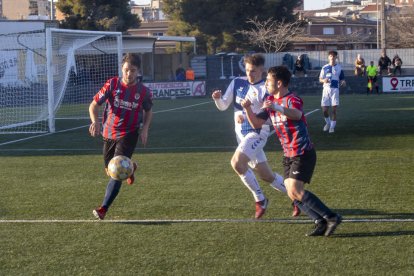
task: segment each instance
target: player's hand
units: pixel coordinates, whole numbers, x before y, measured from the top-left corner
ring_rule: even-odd
[[[91,123],[91,124],[89,128],[89,131],[90,135],[94,137],[99,136],[100,132],[100,124],[95,122]]]
[[[342,80],[340,84],[342,86],[346,86],[346,81],[344,80]]]
[[[271,100],[266,100],[263,102],[262,109],[264,109],[271,108],[271,107],[273,103]]]
[[[236,122],[239,124],[242,124],[243,123],[245,119],[243,115],[244,114],[238,114],[236,118]]]
[[[148,138],[148,129],[144,128],[143,127],[140,133],[140,135],[141,141],[144,147],[146,146]]]
[[[243,108],[247,108],[251,106],[251,101],[248,99],[244,99],[241,101],[241,105]]]
[[[220,90],[215,90],[214,92],[213,90],[212,97],[214,99],[220,99],[222,96],[222,91]]]

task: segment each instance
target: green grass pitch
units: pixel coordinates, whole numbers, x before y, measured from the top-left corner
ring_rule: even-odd
[[[253,221],[254,199],[230,167],[230,160],[236,144],[231,111],[219,112],[210,98],[165,100],[155,101],[153,122],[147,147],[138,146],[134,158],[139,164],[134,186],[123,186],[105,221],[95,221],[91,210],[101,204],[108,178],[102,172],[101,139],[88,136],[87,120],[57,121],[57,133],[24,140],[32,135],[0,135],[0,275],[414,275],[414,95],[341,95],[336,132],[332,134],[322,133],[323,122],[319,96],[304,96],[305,112],[320,109],[308,116],[309,130],[318,154],[318,160],[312,183],[307,188],[314,192],[332,208],[343,215],[345,220],[332,237],[309,238],[304,235],[313,226],[306,217],[291,218],[290,199],[261,182],[262,188],[271,202],[263,221]],[[278,140],[272,135],[265,147],[272,168],[280,173],[282,153]],[[85,126],[71,131],[60,131]],[[16,143],[5,143],[22,138]]]

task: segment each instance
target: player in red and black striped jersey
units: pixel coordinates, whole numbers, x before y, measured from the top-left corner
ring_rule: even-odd
[[[315,221],[316,226],[314,230],[306,235],[311,236],[328,236],[333,233],[342,220],[341,216],[333,212],[314,194],[304,189],[304,183],[310,183],[316,163],[316,153],[309,136],[306,120],[303,113],[303,103],[301,99],[288,90],[288,86],[291,76],[291,74],[287,68],[283,66],[269,68],[266,81],[266,88],[270,95],[263,103],[263,112],[256,114],[252,111],[250,100],[246,99],[242,101],[242,105],[246,112],[246,116],[253,127],[260,127],[266,120],[270,118],[278,136],[284,152],[284,157],[283,161],[285,182],[284,182],[288,195],[292,200],[302,202],[297,206],[312,219]]]
[[[131,158],[136,146],[139,136],[144,146],[147,144],[149,127],[152,119],[152,94],[150,90],[142,84],[138,77],[141,65],[141,61],[139,56],[135,54],[126,54],[123,59],[122,64],[122,78],[116,77],[109,79],[94,97],[89,108],[90,117],[92,122],[89,129],[90,134],[95,137],[102,134],[104,142],[103,151],[104,155],[105,171],[112,157],[119,155],[123,155]],[[93,211],[94,215],[100,219],[104,219],[106,212],[119,192],[122,182],[111,178],[107,186],[105,196],[102,205]],[[99,106],[105,103],[102,125],[98,122],[98,114]],[[127,181],[128,184],[132,184],[134,180],[133,174]],[[134,167],[136,170],[136,163]]]

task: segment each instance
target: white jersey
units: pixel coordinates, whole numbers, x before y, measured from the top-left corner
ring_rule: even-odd
[[[260,133],[262,131],[260,130],[269,132],[269,126],[264,124],[263,129],[255,129],[251,126],[246,117],[244,113],[243,108],[241,105],[241,101],[246,98],[250,100],[252,104],[252,109],[255,114],[260,113],[263,102],[267,95],[266,89],[263,80],[255,84],[250,84],[247,79],[247,77],[239,77],[232,80],[222,98],[214,101],[218,109],[224,111],[233,103],[234,109],[234,114],[235,130],[238,142],[245,136],[249,133],[252,132]],[[238,118],[241,114],[244,119],[242,124],[238,123]]]

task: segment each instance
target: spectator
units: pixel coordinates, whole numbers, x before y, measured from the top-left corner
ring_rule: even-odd
[[[296,71],[300,71],[303,72],[304,76],[307,77],[306,69],[305,69],[303,56],[301,55],[300,54],[295,62],[295,64],[293,69],[293,73],[292,77],[296,77],[295,76]]]
[[[189,69],[187,69],[185,74],[187,82],[188,81],[193,81],[195,80],[195,76],[194,71],[190,65],[188,68]]]
[[[383,71],[387,70],[386,71],[388,75],[391,75],[390,67],[392,63],[390,59],[387,55],[385,50],[383,50],[381,54],[381,56],[378,62],[379,72],[380,75],[382,75]]]
[[[355,76],[365,76],[365,69],[366,71],[365,60],[360,56],[362,55],[358,54],[356,59],[355,62]]]
[[[179,81],[185,81],[186,73],[185,69],[183,68],[181,64],[180,64],[178,68],[177,68],[175,73],[176,75],[176,80]]]
[[[401,69],[402,63],[403,63],[401,59],[398,55],[399,54],[396,54],[393,59],[392,62],[393,68],[394,66],[393,74],[396,75],[396,71],[398,70],[399,72],[400,77],[401,75]]]

